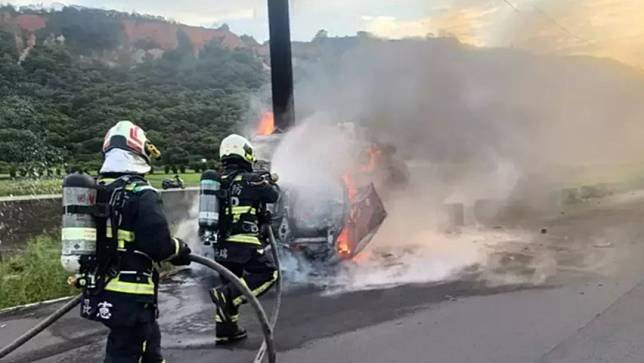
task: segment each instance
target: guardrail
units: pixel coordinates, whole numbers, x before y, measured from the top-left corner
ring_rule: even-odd
[[[0,250],[14,249],[18,248],[31,238],[44,233],[54,233],[60,228],[62,199],[62,195],[28,195],[30,196],[0,197]],[[199,189],[195,187],[183,189],[160,191],[169,222],[174,223],[188,217],[190,210],[196,201]]]

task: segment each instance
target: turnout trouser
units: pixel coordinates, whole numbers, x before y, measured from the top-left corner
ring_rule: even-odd
[[[218,249],[226,248],[226,253],[216,253],[218,263],[222,265],[239,277],[242,281],[257,298],[267,292],[275,283],[278,277],[278,272],[272,260],[266,256],[263,250],[252,246],[247,246],[234,244],[226,244]],[[239,306],[247,302],[245,298],[235,285],[223,278],[222,279],[222,285],[216,288],[226,297],[228,312],[233,321],[237,320]]]
[[[110,327],[110,331],[107,342],[105,363],[160,363],[164,362],[161,352],[161,338],[159,326],[156,320],[148,322],[140,322],[133,326],[121,327]]]

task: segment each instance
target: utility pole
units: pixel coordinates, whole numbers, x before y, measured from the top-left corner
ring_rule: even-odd
[[[289,129],[294,126],[295,121],[294,106],[294,95],[292,60],[290,27],[289,8],[289,0],[268,0],[270,58],[271,68],[272,98],[276,132],[277,133],[285,132]]]

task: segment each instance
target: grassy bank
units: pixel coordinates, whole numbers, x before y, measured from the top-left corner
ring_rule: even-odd
[[[23,253],[4,259],[0,264],[0,308],[36,302],[77,294],[80,290],[70,287],[66,282],[69,275],[62,267],[60,263],[60,242],[56,238],[48,236],[41,236],[30,241]]]
[[[156,188],[161,189],[161,184],[164,179],[172,179],[175,174],[153,174],[145,176],[149,182]],[[199,173],[184,173],[179,175],[183,180],[186,187],[197,186],[199,185],[201,174]]]
[[[18,180],[4,179],[0,181],[0,196],[36,195],[43,194],[56,194],[60,193],[62,179],[28,179]]]
[[[14,180],[6,178],[0,179],[0,196],[13,196],[30,195],[53,194],[57,194],[61,193],[62,179],[18,179]],[[155,188],[161,189],[161,184],[163,180],[173,178],[175,174],[151,174],[146,177]],[[187,187],[199,185],[200,173],[185,173],[179,175],[184,181]]]
[[[26,249],[15,255],[0,261],[0,309],[13,306],[38,302],[77,294],[81,291],[67,285],[67,279],[71,274],[65,271],[60,264],[60,242],[57,236],[40,236],[28,242]],[[162,262],[160,270],[164,274],[172,271],[176,268],[168,262]]]

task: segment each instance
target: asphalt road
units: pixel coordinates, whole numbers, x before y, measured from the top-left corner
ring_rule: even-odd
[[[569,362],[644,362],[644,266],[644,226],[641,222],[644,211],[644,199],[623,198],[612,203],[540,223],[548,228],[547,234],[534,236],[518,253],[515,245],[501,245],[500,264],[493,266],[470,266],[447,281],[409,284],[401,286],[330,294],[321,286],[291,286],[284,298],[281,316],[276,333],[280,362],[388,362],[476,363]],[[210,284],[207,278],[179,276],[163,286],[161,307],[164,352],[168,362],[250,362],[261,341],[258,327],[248,310],[242,311],[242,322],[250,331],[250,339],[233,347],[215,347],[213,341],[213,310],[202,286]],[[3,362],[99,362],[103,354],[105,329],[84,321],[74,311]],[[0,316],[0,346],[6,344],[56,307],[56,305]],[[548,256],[554,263],[545,280],[515,279],[536,272],[520,268],[536,256]],[[269,295],[263,299],[269,312],[274,296]]]

